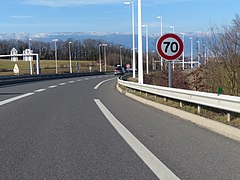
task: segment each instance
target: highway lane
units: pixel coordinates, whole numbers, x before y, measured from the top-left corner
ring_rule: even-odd
[[[203,129],[170,115],[132,100],[117,92],[115,88],[115,80],[106,81],[94,90],[98,83],[113,77],[106,76],[104,77],[87,77],[31,83],[24,85],[0,88],[0,101],[29,93],[34,93],[27,97],[0,106],[0,179],[157,179],[156,175],[149,168],[111,125],[95,102],[99,100],[112,114],[121,123],[144,145],[180,179],[240,179],[239,171],[240,161],[239,153],[240,147],[239,143]]]
[[[37,89],[46,89],[46,90],[8,104],[2,105],[0,109],[1,118],[0,123],[0,179],[85,179],[157,179],[151,171],[131,149],[106,120],[102,113],[97,107],[94,101],[95,93],[94,87],[101,81],[109,77],[98,78],[94,79],[84,77],[80,82],[80,78],[76,79],[57,81],[35,83],[26,85],[26,90],[22,86],[21,93],[33,92]],[[11,87],[12,92],[17,92],[17,86]]]
[[[106,86],[101,86],[98,92],[98,97],[107,108],[110,109],[112,114],[126,127],[154,154],[181,179],[240,179],[240,173],[239,169],[240,165],[240,159],[239,154],[240,148],[240,143],[227,138],[199,127],[191,123],[169,114],[160,111],[130,99],[110,88],[115,86],[115,82],[109,82],[104,85]]]

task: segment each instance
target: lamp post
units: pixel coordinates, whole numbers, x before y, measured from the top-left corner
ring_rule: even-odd
[[[120,46],[120,65],[123,66],[122,57],[121,48],[122,50],[123,46]]]
[[[55,55],[56,69],[56,74],[58,74],[57,60],[57,47],[56,43],[58,40],[59,39],[54,39],[52,40],[55,44]]]
[[[173,68],[174,71],[175,67],[174,60],[172,63],[172,67],[170,67],[171,66],[171,62],[169,62],[169,67],[170,68],[168,69]],[[175,33],[174,28],[174,26],[170,26],[170,27],[172,30],[173,35]]]
[[[206,66],[207,54],[207,49],[206,44],[203,44],[204,50],[204,59],[203,57],[204,62],[203,62]]]
[[[198,60],[198,68],[200,65],[200,41],[198,40],[197,42],[198,46],[198,50],[197,54]]]
[[[32,59],[30,55],[28,59],[29,59],[30,75],[31,74],[32,75],[33,74],[32,67],[32,60],[31,62]],[[31,55],[31,40],[33,39],[29,38],[29,52]]]
[[[175,33],[174,28],[173,24],[172,26],[169,27],[172,29],[172,33]]]
[[[99,68],[101,69],[99,69],[101,73],[102,71],[101,58],[101,46],[103,45],[99,44],[99,63],[100,67]]]
[[[106,71],[106,48],[107,44],[101,44],[102,47],[103,45],[104,53],[104,59],[105,69],[105,73]]]
[[[70,73],[72,73],[72,68],[71,55],[71,42],[69,42],[69,54],[70,68]]]
[[[132,57],[133,59],[132,63],[133,73],[133,78],[137,77],[136,76],[136,72],[135,74],[136,68],[136,64],[135,49],[135,28],[134,21],[135,23],[134,13],[135,15],[134,10],[134,1],[129,1],[131,2],[124,2],[124,4],[129,5],[131,4],[132,8],[132,46],[133,52],[131,53],[133,53]]]
[[[138,0],[138,80],[139,84],[143,84],[143,57],[142,50],[143,52],[142,47],[142,13],[141,0]]]
[[[184,54],[185,56],[184,51],[183,49],[182,58],[182,70],[184,70],[185,66],[185,59]],[[181,33],[182,37],[183,45],[184,43],[184,33]]]
[[[162,16],[158,16],[157,18],[160,19],[160,36],[164,35],[163,34],[162,25]],[[160,61],[161,65],[161,71],[163,68],[163,61],[162,56]]]
[[[30,37],[29,42],[29,49],[31,49],[31,41],[32,39]]]
[[[192,37],[188,38],[190,39],[190,51],[191,65],[191,69],[193,69],[193,46]]]
[[[141,26],[146,28],[146,73],[149,74],[149,64],[148,66],[149,61],[148,48],[149,48],[148,45],[148,25],[146,24],[147,25],[143,25]]]

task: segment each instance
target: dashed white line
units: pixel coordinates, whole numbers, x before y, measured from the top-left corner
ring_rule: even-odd
[[[55,85],[47,87],[51,89],[52,88],[56,88],[57,86],[58,85]]]
[[[161,162],[156,156],[139,141],[132,133],[117,120],[107,108],[103,105],[99,99],[95,99],[94,101],[105,116],[107,119],[112,125],[116,130],[129,145],[135,152],[143,161],[152,171],[159,179],[168,179],[175,180],[179,179],[176,175]]]
[[[33,95],[35,93],[28,93],[15,97],[11,98],[0,102],[0,106],[7,104],[20,99]]]
[[[62,86],[66,85],[66,83],[61,83],[58,85]]]
[[[33,91],[37,93],[45,91],[47,89],[40,89],[38,90]]]
[[[76,81],[80,82],[83,81],[81,80],[83,79],[80,79]]]
[[[74,81],[70,81],[67,83],[71,83],[69,84],[76,82]]]
[[[84,80],[89,80],[89,78],[85,78]]]

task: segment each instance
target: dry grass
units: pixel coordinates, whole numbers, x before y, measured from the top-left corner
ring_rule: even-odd
[[[17,62],[12,62],[9,60],[1,60],[0,58],[0,76],[13,75],[14,75],[13,70],[15,64],[17,64],[19,68],[20,72],[20,75],[29,75],[30,73],[30,67],[29,62],[24,61],[20,60]],[[77,73],[78,71],[77,67],[77,63],[80,63],[80,72],[89,72],[89,65],[93,66],[92,67],[92,72],[97,71],[99,71],[99,65],[96,63],[92,61],[72,61],[72,67],[73,73]],[[41,74],[55,74],[56,70],[56,64],[55,60],[40,60],[41,72]],[[69,73],[69,60],[59,60],[57,61],[58,65],[58,73]],[[112,70],[115,68],[108,66],[107,65],[107,70]],[[35,59],[32,63],[32,65],[35,64],[37,64],[36,63]]]
[[[205,107],[201,106],[201,110],[200,114],[198,114],[198,107],[195,105],[190,103],[184,102],[182,102],[182,106],[180,108],[180,102],[172,99],[168,99],[163,97],[156,96],[151,94],[147,94],[143,92],[138,91],[131,89],[125,87],[120,85],[120,88],[128,92],[146,99],[162,104],[180,109],[184,110],[184,111],[199,115],[225,124],[230,125],[235,127],[240,128],[240,114],[235,113],[231,113],[231,121],[227,121],[227,113],[230,113],[228,112],[224,112],[221,110],[208,107]]]

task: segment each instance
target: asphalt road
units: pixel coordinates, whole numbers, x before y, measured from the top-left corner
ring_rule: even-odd
[[[96,76],[38,82],[4,87],[0,87],[0,179],[7,180],[24,179],[47,179],[51,180],[60,179],[138,179],[171,179],[175,178],[186,179],[240,179],[240,155],[240,143],[216,134],[173,116],[130,99],[119,93],[115,88],[116,80],[110,80],[114,76]],[[103,80],[109,80],[100,84]]]

